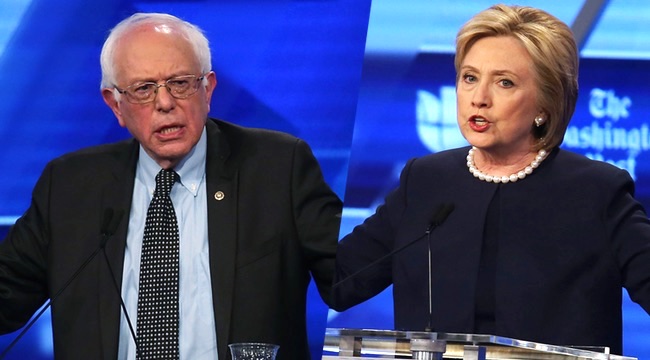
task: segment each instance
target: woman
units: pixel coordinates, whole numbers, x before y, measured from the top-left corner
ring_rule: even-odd
[[[337,255],[337,282],[333,302],[339,312],[370,298],[393,284],[395,329],[491,334],[560,345],[580,345],[609,346],[614,354],[622,351],[621,288],[625,287],[633,299],[650,312],[650,223],[641,205],[633,197],[634,183],[626,171],[559,149],[577,100],[578,52],[570,28],[545,11],[528,7],[496,5],[476,15],[458,32],[456,48],[458,127],[471,146],[437,153],[409,161],[401,173],[400,184],[371,217],[340,242]],[[454,209],[446,218],[450,203]]]

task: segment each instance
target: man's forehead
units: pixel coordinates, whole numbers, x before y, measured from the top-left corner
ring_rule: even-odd
[[[153,26],[154,31],[165,34],[170,34],[173,32],[173,28],[170,26],[166,24],[157,24]]]
[[[186,38],[180,30],[173,24],[162,23],[154,22],[148,22],[144,21],[146,22],[139,23],[124,31],[120,38],[121,41],[128,40],[132,38],[137,37],[144,35],[165,35],[172,36],[182,38]]]
[[[122,84],[144,81],[155,81],[164,80],[174,76],[200,73],[201,67],[189,41],[176,30],[168,26],[161,26],[157,25],[135,30],[121,38],[114,53],[115,75],[116,81]]]
[[[185,35],[172,26],[161,24],[143,24],[125,33],[116,41],[115,52],[122,56],[126,54],[146,52],[153,50],[175,49],[184,53],[192,50],[192,45]]]

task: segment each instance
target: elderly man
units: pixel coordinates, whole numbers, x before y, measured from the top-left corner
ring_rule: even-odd
[[[208,41],[197,27],[167,14],[136,14],[115,26],[102,48],[102,97],[134,139],[82,150],[49,162],[34,190],[31,205],[0,245],[0,331],[4,333],[20,328],[45,301],[51,297],[55,355],[57,359],[229,359],[227,344],[237,342],[266,342],[280,345],[278,359],[309,359],[305,321],[306,289],[312,275],[324,300],[329,299],[342,203],[324,181],[319,166],[306,143],[287,134],[241,127],[208,117],[211,97],[217,82],[211,63]]]

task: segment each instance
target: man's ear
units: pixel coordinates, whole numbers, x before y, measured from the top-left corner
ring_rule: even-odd
[[[207,83],[205,86],[204,84],[206,91],[205,97],[206,96],[205,100],[208,105],[209,108],[211,100],[211,99],[213,92],[217,85],[217,80],[216,75],[213,70],[209,72],[209,73],[205,75],[206,81],[207,79]]]
[[[107,105],[113,112],[118,120],[118,122],[121,127],[125,127],[125,123],[124,123],[120,107],[120,103],[115,99],[114,89],[108,88],[103,88],[101,91],[104,101]]]

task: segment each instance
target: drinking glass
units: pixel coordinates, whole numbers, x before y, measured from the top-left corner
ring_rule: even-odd
[[[232,360],[275,360],[279,346],[274,344],[260,343],[234,343],[228,345],[232,355]]]

